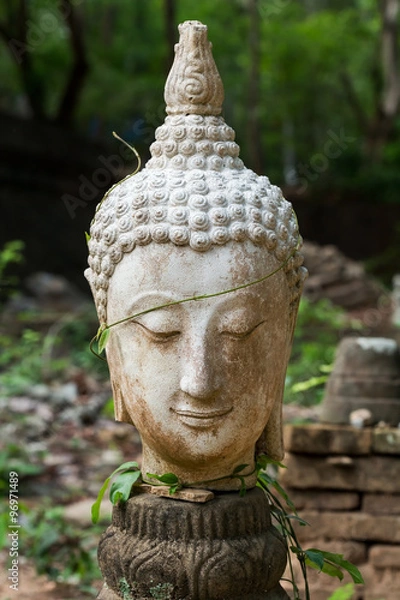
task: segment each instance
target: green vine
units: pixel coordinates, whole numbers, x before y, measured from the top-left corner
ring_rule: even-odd
[[[364,583],[363,577],[357,567],[344,559],[343,555],[331,553],[317,548],[303,549],[297,537],[293,524],[295,520],[302,526],[308,526],[307,522],[300,518],[293,503],[276,478],[269,474],[267,470],[269,466],[287,468],[282,464],[263,455],[259,455],[255,469],[249,473],[243,474],[248,464],[238,465],[231,474],[211,480],[204,480],[185,484],[173,473],[168,473],[161,475],[147,473],[147,479],[155,479],[155,485],[161,485],[169,487],[169,494],[173,495],[180,490],[213,483],[224,480],[239,479],[241,483],[239,495],[244,496],[246,492],[245,477],[257,472],[257,484],[266,494],[268,498],[271,512],[284,539],[287,549],[288,562],[291,575],[289,580],[293,587],[294,600],[300,600],[300,590],[295,580],[293,558],[296,557],[300,564],[305,588],[305,600],[310,600],[310,593],[307,572],[307,566],[343,581],[344,570],[350,575],[354,583],[359,584]],[[98,523],[101,502],[112,478],[118,474],[110,489],[110,499],[113,504],[120,502],[127,502],[131,496],[133,487],[140,486],[143,482],[142,475],[137,462],[126,462],[116,469],[105,481],[92,508],[92,523]],[[285,508],[284,503],[290,508],[290,514]]]

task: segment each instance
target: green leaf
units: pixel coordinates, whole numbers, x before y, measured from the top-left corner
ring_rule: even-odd
[[[133,461],[128,461],[119,466],[104,482],[100,490],[96,500],[91,508],[91,513],[92,523],[95,524],[98,522],[100,511],[100,507],[101,503],[110,481],[114,475],[122,471],[129,469],[135,470],[139,470],[139,466],[137,462]]]
[[[306,565],[320,572],[322,572],[332,577],[338,577],[339,580],[342,581],[344,577],[341,569],[334,565],[326,561],[324,561],[322,568],[317,564],[312,561],[307,557],[305,560]]]
[[[250,465],[247,464],[242,464],[240,465],[239,465],[233,470],[233,474],[239,473],[240,472],[244,470],[244,469]]]
[[[125,502],[129,499],[133,485],[139,480],[141,474],[139,470],[132,471],[128,470],[120,474],[113,483],[110,490],[110,501],[114,504],[121,500]]]
[[[266,473],[260,473],[258,476],[258,481],[262,483],[261,487],[270,486],[274,488],[285,501],[286,503],[294,513],[297,516],[297,511],[293,503],[286,492],[276,479],[272,477]]]
[[[302,526],[310,526],[310,524],[308,522],[301,518],[297,515],[287,515],[286,513],[285,517],[286,519],[291,520],[295,520]]]
[[[85,231],[85,237],[87,244],[90,241],[91,237],[89,233]]]
[[[246,488],[245,480],[243,477],[239,477],[241,484],[239,494],[240,497],[244,497],[246,493],[247,489]]]
[[[167,473],[162,475],[147,473],[147,477],[154,479],[161,482],[162,483],[173,486],[174,485],[179,485],[179,482],[180,483],[178,478],[175,474],[171,473]]]
[[[108,486],[111,479],[110,475],[104,482],[99,492],[96,500],[93,504],[91,508],[91,515],[92,523],[95,524],[98,522],[99,518],[100,510],[100,506],[103,498]]]
[[[110,328],[106,328],[102,330],[98,344],[98,352],[101,353],[105,348],[110,335]]]
[[[353,583],[349,583],[339,588],[330,596],[328,600],[350,600],[354,597],[355,589]]]
[[[320,552],[316,550],[306,550],[305,553],[306,558],[307,558],[318,566],[321,571],[324,565],[324,558],[321,552]]]
[[[260,454],[257,458],[257,468],[260,470],[264,470],[270,465],[281,468],[287,468],[285,465],[278,461],[270,458],[266,455],[264,454]]]
[[[313,388],[326,383],[327,379],[327,375],[322,375],[320,376],[315,376],[305,381],[300,382],[293,384],[290,391],[294,394],[307,391]]]
[[[174,485],[170,486],[169,490],[169,494],[171,495],[175,494],[178,490],[180,490],[182,486],[179,484]]]
[[[360,572],[357,567],[348,561],[344,559],[343,555],[320,550],[312,548],[311,547],[310,551],[316,551],[321,553],[325,561],[327,561],[335,566],[339,567],[347,571],[352,578],[353,582],[357,584],[361,584],[365,582]]]

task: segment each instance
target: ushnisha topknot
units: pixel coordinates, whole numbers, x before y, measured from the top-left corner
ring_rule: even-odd
[[[85,274],[91,284],[100,322],[107,323],[107,291],[110,277],[125,253],[132,252],[135,247],[152,243],[171,243],[178,246],[188,246],[198,252],[206,252],[212,247],[234,242],[239,243],[249,240],[257,246],[265,247],[284,266],[294,305],[301,292],[307,271],[302,266],[303,258],[298,250],[301,242],[296,218],[290,203],[284,199],[279,188],[270,184],[269,179],[245,168],[239,156],[239,147],[234,140],[235,132],[220,115],[223,96],[222,84],[211,53],[211,45],[207,39],[207,27],[197,22],[187,22],[179,26],[180,42],[175,47],[175,60],[166,84],[165,95],[168,115],[163,125],[156,130],[155,141],[150,147],[151,157],[142,171],[113,187],[98,207],[90,229],[88,269]]]

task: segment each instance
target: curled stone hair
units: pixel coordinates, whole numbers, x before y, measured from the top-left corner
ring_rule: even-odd
[[[242,243],[249,240],[257,246],[266,248],[284,267],[291,293],[292,304],[297,303],[306,274],[302,256],[298,250],[301,241],[296,218],[290,203],[284,199],[279,188],[270,184],[269,179],[245,168],[239,156],[239,147],[235,142],[235,132],[220,115],[223,98],[222,84],[211,53],[211,45],[207,39],[207,28],[198,22],[187,22],[180,26],[181,39],[176,49],[176,58],[165,87],[165,96],[168,114],[163,125],[157,129],[155,142],[150,146],[151,158],[141,172],[124,180],[110,191],[98,207],[90,230],[89,251],[89,266],[86,275],[92,286],[100,322],[107,323],[107,291],[110,278],[124,254],[132,252],[135,247],[155,243],[171,243],[178,246],[187,246],[198,252],[206,252],[213,246],[220,246],[231,242]]]

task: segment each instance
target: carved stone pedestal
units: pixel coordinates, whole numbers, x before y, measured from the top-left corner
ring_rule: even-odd
[[[133,497],[125,504],[114,507],[112,524],[102,536],[99,547],[99,562],[106,584],[98,596],[98,600],[119,600],[123,598],[142,599],[165,597],[166,600],[283,600],[290,599],[278,583],[286,566],[286,552],[284,543],[278,531],[271,524],[269,505],[264,493],[257,488],[247,492],[242,499],[238,493],[220,493],[204,505],[158,497],[148,494],[140,494]],[[163,588],[166,595],[157,595]]]

